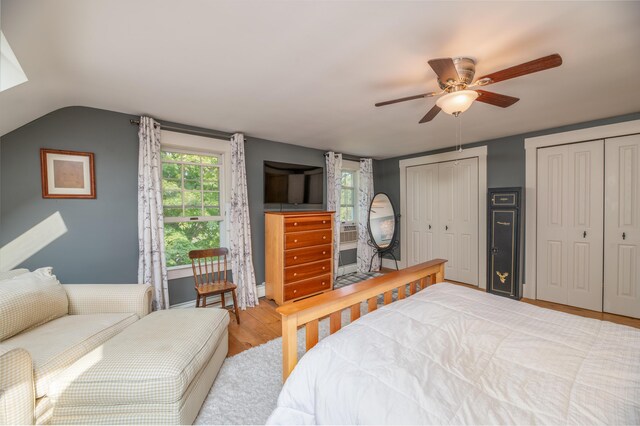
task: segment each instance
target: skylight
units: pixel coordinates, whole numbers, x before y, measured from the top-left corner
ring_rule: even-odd
[[[28,81],[27,77],[12,50],[2,31],[0,31],[0,92]]]

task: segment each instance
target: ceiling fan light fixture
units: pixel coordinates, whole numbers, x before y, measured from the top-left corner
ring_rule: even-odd
[[[436,102],[437,106],[441,108],[446,113],[452,115],[458,115],[458,114],[466,111],[478,97],[479,95],[475,90],[462,90],[461,91],[451,92],[439,98]]]

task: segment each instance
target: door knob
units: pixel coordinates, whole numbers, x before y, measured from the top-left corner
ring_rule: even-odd
[[[585,230],[583,233],[583,238],[586,238],[587,233]]]
[[[625,240],[626,240],[626,234],[624,231],[622,234],[622,239]]]
[[[448,226],[445,226],[445,230],[448,230]]]
[[[431,229],[431,225],[428,225],[428,229]]]

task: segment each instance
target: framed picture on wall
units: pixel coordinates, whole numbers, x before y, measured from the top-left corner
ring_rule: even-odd
[[[46,149],[40,149],[41,166],[42,194],[43,198],[71,198],[92,199],[96,198],[94,163],[94,154],[89,152],[82,152]]]

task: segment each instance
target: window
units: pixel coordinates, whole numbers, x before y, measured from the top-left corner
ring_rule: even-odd
[[[340,221],[343,223],[347,223],[351,224],[357,221],[355,210],[356,192],[356,181],[357,173],[353,170],[346,170],[342,169],[341,186],[342,184],[340,202]]]
[[[161,154],[162,168],[162,187],[166,260],[168,268],[192,264],[188,255],[189,250],[220,247],[223,223],[224,210],[223,172],[223,154],[200,154],[166,148]]]

